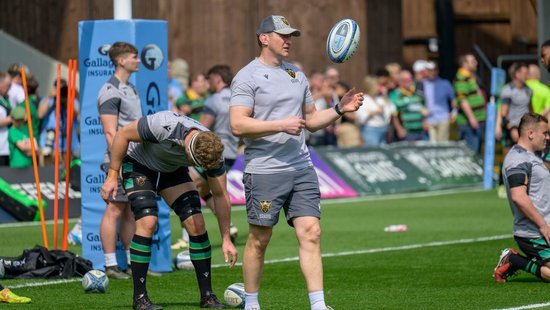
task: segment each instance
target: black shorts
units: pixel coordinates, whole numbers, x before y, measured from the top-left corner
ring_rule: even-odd
[[[514,236],[514,238],[519,247],[529,259],[535,260],[539,264],[544,264],[550,261],[550,246],[543,237],[535,238],[526,238]]]
[[[123,184],[127,194],[139,190],[149,190],[153,191],[157,194],[163,190],[177,185],[192,182],[191,178],[189,175],[189,171],[187,167],[181,167],[172,172],[166,173],[154,171],[145,166],[128,156],[126,156],[123,161]]]
[[[207,174],[205,169],[199,166],[193,166],[189,168],[192,169],[193,169],[196,174],[201,178],[204,180],[207,180]],[[229,171],[233,165],[235,163],[236,159],[231,159],[225,158],[224,163],[226,171],[226,172],[230,172]]]

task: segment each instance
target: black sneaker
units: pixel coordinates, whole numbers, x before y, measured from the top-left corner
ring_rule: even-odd
[[[133,309],[136,310],[163,310],[162,306],[153,304],[146,294],[143,294],[139,296],[140,297],[134,299],[133,305]]]
[[[206,308],[223,309],[227,307],[219,301],[215,294],[211,292],[207,292],[205,296],[201,298],[200,305],[201,308]]]

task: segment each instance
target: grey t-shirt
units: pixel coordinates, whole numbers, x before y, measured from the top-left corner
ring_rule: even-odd
[[[505,158],[503,165],[503,178],[508,194],[510,198],[510,185],[507,178],[512,175],[517,175],[525,178],[527,182],[527,191],[528,195],[536,209],[544,218],[547,223],[550,223],[550,173],[540,157],[518,145],[514,145]],[[537,238],[541,236],[537,225],[524,215],[512,201],[508,199],[514,218],[514,235],[526,238]]]
[[[223,156],[227,159],[235,159],[237,156],[237,152],[239,139],[233,135],[230,128],[229,115],[229,105],[231,94],[231,90],[228,88],[224,88],[219,92],[215,93],[206,99],[203,114],[208,114],[215,117],[215,121],[213,125],[213,130],[221,139],[224,146]]]
[[[513,127],[518,127],[522,116],[526,113],[530,111],[532,92],[530,88],[525,85],[521,88],[517,88],[513,82],[510,82],[503,87],[501,93],[500,97],[502,104],[507,104],[509,107],[508,115],[508,119],[510,123]]]
[[[141,143],[130,142],[127,153],[132,158],[152,170],[165,173],[174,171],[183,166],[194,166],[193,161],[187,158],[184,148],[184,140],[191,129],[197,129],[203,131],[210,131],[198,122],[188,117],[168,111],[157,112],[157,113],[140,118],[138,122],[138,133],[142,140]]]
[[[284,61],[281,66],[275,67],[265,65],[256,58],[238,72],[231,84],[231,97],[230,106],[244,106],[252,108],[251,118],[264,121],[287,119],[290,116],[304,117],[303,112],[305,105],[314,105],[306,76],[295,66]],[[245,173],[264,174],[300,170],[312,165],[308,149],[305,143],[305,134],[303,129],[299,136],[295,136],[282,132],[258,138],[244,138],[245,147]]]
[[[124,126],[138,119],[142,116],[141,105],[139,96],[135,88],[132,84],[123,84],[114,76],[103,85],[98,94],[97,105],[99,115],[116,115],[118,118],[117,131]],[[109,161],[108,153],[105,154],[104,163]]]

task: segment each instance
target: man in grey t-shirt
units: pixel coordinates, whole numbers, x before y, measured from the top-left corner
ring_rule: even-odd
[[[506,282],[509,277],[519,270],[524,270],[535,275],[545,281],[550,282],[550,173],[539,156],[534,153],[543,151],[549,139],[548,132],[548,120],[543,116],[533,113],[526,113],[521,119],[519,126],[519,139],[517,144],[513,146],[505,158],[503,166],[503,179],[506,187],[509,204],[514,218],[513,229],[515,241],[526,256],[522,256],[515,249],[509,248],[503,250],[494,272],[495,282]]]
[[[518,128],[521,117],[526,113],[532,110],[531,105],[532,90],[525,83],[528,77],[528,66],[524,63],[513,63],[509,69],[509,74],[512,81],[505,85],[500,94],[501,106],[502,130],[504,134],[505,144],[508,148],[518,141]],[[499,135],[500,128],[497,128],[497,138]]]
[[[293,36],[300,36],[300,31],[291,27],[288,21],[282,16],[268,16],[261,23],[256,32],[261,51],[259,56],[239,71],[231,83],[230,124],[234,135],[245,139],[245,167],[243,179],[245,187],[249,232],[243,259],[243,273],[245,289],[245,309],[259,309],[258,292],[262,275],[263,258],[281,209],[285,211],[287,223],[294,227],[299,244],[301,266],[308,290],[312,310],[327,309],[324,298],[322,263],[320,252],[320,194],[317,176],[313,167],[305,142],[304,129],[314,131],[327,127],[347,112],[356,111],[363,102],[363,94],[351,89],[334,108],[321,111],[316,110],[305,75],[295,66],[283,60],[289,55]]]
[[[141,117],[141,105],[139,96],[135,88],[129,81],[131,75],[139,70],[140,59],[137,55],[138,51],[136,47],[126,42],[115,42],[109,50],[109,56],[115,67],[115,73],[102,87],[98,93],[97,104],[98,111],[107,145],[103,163],[100,168],[106,173],[109,166],[109,151],[116,132],[125,125]],[[118,267],[116,256],[117,226],[120,230],[119,235],[127,256],[128,263],[130,263],[129,251],[130,245],[135,229],[135,220],[128,204],[128,200],[119,179],[119,195],[108,200],[100,225],[100,234],[105,260],[105,274],[112,279],[129,279],[130,275],[121,271]]]
[[[102,196],[105,200],[117,194],[117,177],[121,167],[124,187],[136,220],[136,231],[130,247],[134,288],[134,309],[163,309],[149,301],[146,286],[146,276],[151,257],[152,237],[158,221],[158,206],[155,198],[158,193],[180,218],[181,224],[190,234],[189,252],[199,286],[201,308],[225,308],[212,292],[211,279],[211,247],[201,210],[199,195],[188,173],[188,166],[202,166],[206,171],[209,185],[211,189],[222,239],[222,250],[226,263],[231,257],[231,268],[236,263],[237,251],[230,239],[229,231],[230,215],[230,205],[226,185],[226,174],[222,153],[224,148],[219,137],[191,118],[167,111],[163,111],[144,117],[127,125],[117,132],[111,148],[111,159],[108,175],[102,188]]]

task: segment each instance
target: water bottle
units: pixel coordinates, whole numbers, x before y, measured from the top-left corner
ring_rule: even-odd
[[[397,225],[391,225],[384,228],[384,231],[387,232],[404,232],[408,230],[408,226],[405,224],[399,224]]]

